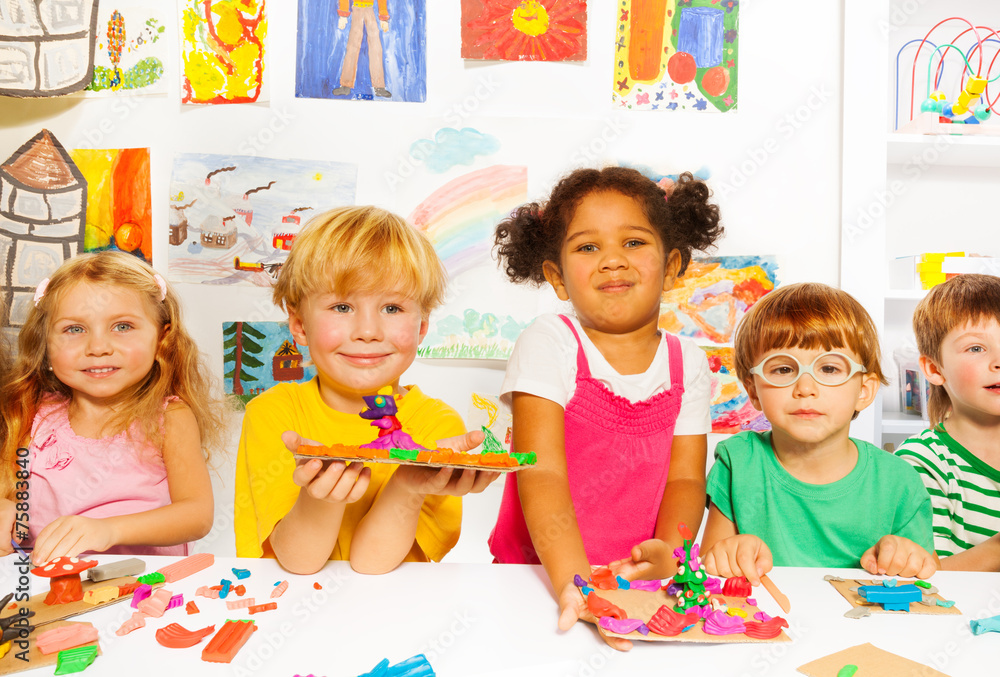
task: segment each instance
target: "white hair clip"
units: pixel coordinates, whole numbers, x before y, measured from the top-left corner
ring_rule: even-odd
[[[48,285],[50,281],[50,278],[45,278],[40,282],[36,288],[33,299],[33,303],[36,308],[44,296]]]
[[[167,293],[167,286],[166,282],[162,276],[158,273],[154,273],[153,277],[159,288],[161,292],[160,301],[164,301],[166,297]]]

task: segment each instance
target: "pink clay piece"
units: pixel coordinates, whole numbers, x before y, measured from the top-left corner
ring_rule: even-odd
[[[599,619],[599,625],[606,630],[618,634],[626,635],[638,629],[645,624],[643,621],[636,619],[630,619],[618,620],[610,616],[606,616]]]
[[[159,572],[163,574],[167,583],[171,583],[189,576],[213,565],[215,561],[215,554],[207,553],[198,553],[160,569]]]
[[[282,596],[287,589],[289,584],[287,580],[284,580],[273,589],[270,595],[272,599]]]
[[[183,594],[179,594],[171,597],[168,603],[166,608],[167,610],[175,608],[184,605]]]
[[[134,590],[132,597],[131,607],[138,610],[138,605],[152,594],[152,589],[150,585],[146,584],[142,584]]]
[[[196,591],[196,596],[202,596],[211,599],[217,599],[220,597],[219,590],[213,589],[209,586],[200,586]]]
[[[230,610],[234,610],[238,609],[245,608],[256,605],[256,602],[254,598],[242,598],[240,599],[226,602],[227,608]]]
[[[172,597],[172,593],[164,588],[159,588],[148,598],[142,601],[138,606],[138,610],[152,617],[159,617],[163,615]]]
[[[654,592],[659,590],[662,586],[662,581],[654,580],[636,580],[630,582],[630,589],[635,590],[652,591]]]
[[[742,618],[738,616],[730,616],[724,612],[717,611],[709,614],[705,619],[703,630],[706,634],[713,635],[718,635],[741,634],[745,632],[746,626]]]
[[[98,630],[91,625],[84,623],[74,623],[74,624],[51,629],[38,635],[36,641],[37,649],[43,654],[50,654],[91,643],[98,639]]]
[[[124,636],[137,629],[145,626],[146,614],[136,611],[129,619],[124,622],[120,628],[116,631],[116,635],[120,636]]]

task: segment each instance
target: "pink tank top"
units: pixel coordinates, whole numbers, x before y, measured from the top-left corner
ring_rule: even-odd
[[[32,545],[42,529],[57,517],[71,515],[100,518],[138,513],[167,505],[171,503],[165,467],[158,452],[151,449],[137,450],[125,432],[109,438],[93,439],[75,435],[68,418],[68,400],[45,399],[33,421],[29,449],[30,474],[29,519],[29,537],[27,544]],[[115,546],[105,552],[109,554],[150,555],[188,555],[188,543],[171,546]]]
[[[569,486],[575,513],[588,560],[593,564],[600,565],[628,557],[633,546],[654,536],[657,515],[667,479],[673,434],[683,395],[683,361],[681,344],[675,336],[665,332],[671,381],[670,389],[636,403],[614,393],[603,383],[592,377],[579,335],[567,317],[560,316],[573,333],[578,345],[575,390],[564,411],[565,445]],[[539,563],[520,507],[516,473],[507,476],[497,523],[490,537],[490,550],[498,563]]]

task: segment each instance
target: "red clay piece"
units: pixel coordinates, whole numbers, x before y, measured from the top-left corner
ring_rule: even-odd
[[[322,589],[322,585],[317,582],[314,582],[313,586],[315,590],[320,590]]]
[[[273,602],[262,604],[248,607],[248,611],[250,614],[254,614],[271,610],[275,610],[277,607],[277,603]]]
[[[197,644],[205,637],[212,634],[215,630],[214,625],[194,631],[190,631],[176,623],[172,623],[157,630],[155,634],[156,641],[163,646],[169,648],[185,648],[193,646]]]
[[[37,636],[36,645],[41,654],[49,654],[56,653],[65,649],[70,649],[97,641],[98,637],[98,630],[90,624],[75,623],[71,625],[63,626],[46,631]]]
[[[137,589],[142,585],[137,582],[133,582],[118,587],[119,593],[118,597],[123,597],[128,595],[132,595],[135,591]]]
[[[241,584],[233,588],[233,592],[238,596],[242,596],[246,593],[246,589],[244,585]]]
[[[589,610],[595,617],[600,618],[606,616],[610,616],[618,620],[623,620],[627,617],[624,610],[616,606],[609,601],[598,596],[593,591],[587,595],[587,606]]]
[[[230,663],[234,657],[247,641],[252,633],[257,629],[255,624],[252,620],[244,621],[236,621],[228,620],[202,651],[202,660],[207,662]]]
[[[650,631],[658,635],[671,637],[679,635],[686,627],[693,625],[698,621],[699,617],[697,613],[692,611],[685,614],[677,613],[663,604],[646,624]]]
[[[198,553],[160,569],[159,572],[163,574],[166,582],[169,583],[185,578],[213,565],[215,561],[215,554],[207,553]]]
[[[746,577],[742,576],[727,578],[722,589],[722,595],[745,598],[752,594],[752,587]]]
[[[185,607],[187,614],[191,615],[192,614],[199,613],[200,611],[194,601],[189,601]]]
[[[619,588],[616,577],[607,566],[596,569],[591,575],[591,580],[594,588],[604,590],[613,590]]]
[[[764,622],[746,622],[745,634],[749,637],[757,639],[772,639],[776,637],[781,633],[782,629],[789,627],[787,621],[781,617],[773,617],[769,620]]]
[[[46,605],[63,604],[83,600],[83,594],[80,573],[92,567],[97,566],[98,562],[93,560],[84,560],[74,557],[58,557],[31,570],[31,573],[37,576],[51,578],[50,590],[44,601]]]

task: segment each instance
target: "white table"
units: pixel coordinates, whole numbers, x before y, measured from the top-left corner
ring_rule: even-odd
[[[712,645],[638,642],[630,653],[616,653],[603,643],[592,626],[580,623],[565,634],[556,630],[556,608],[540,567],[472,564],[406,564],[386,576],[365,576],[354,573],[345,562],[331,562],[315,576],[290,576],[272,560],[217,558],[213,567],[166,587],[196,602],[202,613],[190,616],[176,608],[123,638],[113,633],[133,612],[125,602],[78,616],[98,627],[103,654],[84,675],[305,675],[354,677],[371,669],[384,657],[394,663],[423,652],[441,677],[501,676],[550,677],[629,675],[698,674],[728,676],[793,675],[797,666],[842,649],[866,642],[936,668],[954,677],[998,673],[1000,634],[970,635],[968,620],[1000,614],[1000,574],[938,573],[931,581],[964,612],[961,616],[883,615],[857,620],[842,618],[849,605],[822,577],[829,572],[848,578],[870,578],[857,570],[782,568],[771,572],[771,578],[791,600],[792,612],[788,616],[793,643]],[[217,630],[226,619],[254,618],[259,628],[230,665],[204,663],[199,658],[206,641],[187,649],[166,649],[154,641],[155,629],[176,621],[191,631],[215,623]],[[225,601],[194,597],[195,588],[227,578],[237,583],[232,567],[251,569],[251,577],[241,582],[260,604],[266,602],[276,580],[289,580],[290,586],[275,610],[250,616],[245,610],[226,611]],[[16,581],[13,557],[0,560],[0,590],[13,590]],[[784,615],[764,589],[754,590],[760,607],[773,615]],[[147,572],[161,567],[172,559],[149,557]],[[45,590],[48,579],[32,578],[33,593]],[[29,674],[53,674],[50,667]],[[102,563],[120,558],[98,556]]]

